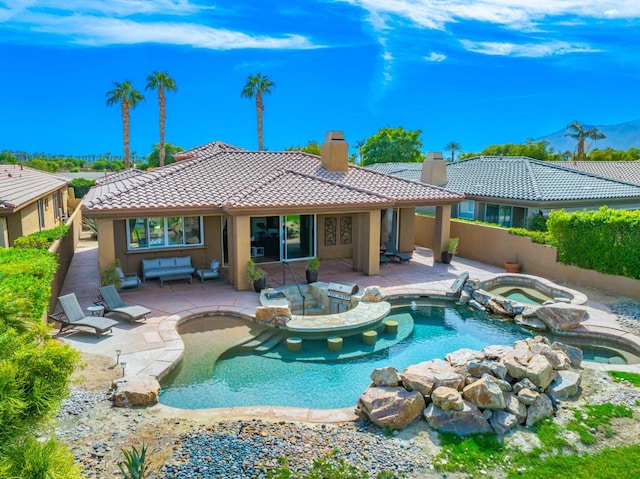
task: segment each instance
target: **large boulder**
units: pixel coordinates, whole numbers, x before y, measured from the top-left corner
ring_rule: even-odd
[[[553,342],[551,346],[553,350],[558,350],[562,351],[567,355],[571,362],[572,367],[576,368],[580,367],[583,360],[583,351],[579,348],[562,343],[558,342]]]
[[[127,376],[116,379],[112,382],[113,398],[116,407],[147,406],[151,406],[157,404],[161,387],[157,379],[153,376],[141,375],[135,376]]]
[[[445,432],[449,432],[461,436],[466,436],[474,434],[482,434],[494,431],[487,420],[476,406],[467,401],[463,401],[464,406],[462,410],[448,410],[446,411],[432,403],[424,410],[424,416],[427,422],[432,428]]]
[[[573,371],[558,371],[556,379],[549,385],[549,394],[553,400],[564,400],[576,395],[580,391],[581,377],[580,373]]]
[[[536,354],[529,362],[527,366],[525,376],[532,381],[535,385],[543,390],[555,379],[555,372],[552,366],[546,357],[540,354]]]
[[[362,300],[366,302],[379,302],[383,300],[384,296],[378,286],[370,286],[365,288],[362,296]]]
[[[541,394],[535,390],[527,388],[523,388],[517,393],[517,397],[519,401],[528,406],[533,404]]]
[[[463,348],[450,353],[445,356],[446,361],[460,374],[465,375],[467,372],[467,364],[471,361],[480,361],[485,358],[482,352],[476,350],[465,348]]]
[[[432,392],[431,399],[435,405],[439,407],[445,411],[450,410],[462,410],[464,407],[463,399],[460,393],[457,389],[455,389],[442,386],[437,388]]]
[[[434,386],[436,388],[441,386],[453,388],[458,390],[462,390],[465,384],[465,379],[461,374],[449,372],[435,372],[434,375],[435,379]]]
[[[508,354],[513,348],[507,346],[501,345],[491,345],[482,349],[482,353],[483,353],[486,359],[493,360],[500,360]]]
[[[406,370],[400,374],[400,378],[405,388],[410,391],[419,391],[425,398],[430,396],[434,388],[435,378],[435,374],[431,371],[413,372],[411,371],[407,372]]]
[[[509,412],[501,410],[496,410],[498,411],[494,411],[489,420],[489,422],[497,434],[504,434],[517,425],[519,421],[515,415]]]
[[[503,392],[497,383],[491,376],[485,375],[480,379],[467,386],[463,390],[463,395],[465,399],[471,402],[478,407],[484,409],[503,409],[505,406]]]
[[[398,372],[396,368],[389,366],[390,367],[378,368],[374,369],[371,374],[370,377],[372,381],[375,386],[388,387],[393,387],[398,386],[400,382],[400,378]]]
[[[540,394],[533,403],[528,407],[528,411],[527,418],[525,424],[528,427],[533,425],[542,419],[546,417],[551,417],[553,413],[553,408],[552,403],[549,397],[545,394]]]
[[[586,317],[586,307],[562,303],[553,303],[539,308],[536,312],[537,317],[547,324],[552,331],[569,331],[575,329]]]
[[[504,393],[505,407],[505,411],[506,411],[516,416],[518,422],[523,424],[526,419],[527,413],[527,409],[525,405],[520,401],[514,393],[506,392],[508,393]]]
[[[402,387],[369,387],[361,396],[358,401],[358,407],[373,423],[383,428],[391,428],[397,430],[402,429],[419,417],[425,408],[425,401],[422,395],[416,391],[408,391]]]

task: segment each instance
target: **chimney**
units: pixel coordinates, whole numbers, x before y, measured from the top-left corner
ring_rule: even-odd
[[[448,181],[447,176],[446,165],[441,152],[429,152],[426,159],[423,162],[421,176],[421,182],[428,184],[439,186],[443,186],[447,184]]]
[[[348,145],[344,138],[344,135],[342,131],[328,131],[321,147],[321,165],[326,169],[330,171],[348,171]]]

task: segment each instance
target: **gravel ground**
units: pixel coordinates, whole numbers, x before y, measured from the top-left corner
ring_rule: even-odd
[[[608,303],[607,306],[612,312],[616,314],[618,323],[625,328],[636,335],[640,335],[640,301],[626,300],[614,303]]]

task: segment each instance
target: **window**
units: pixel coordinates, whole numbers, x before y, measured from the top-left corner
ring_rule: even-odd
[[[53,200],[54,216],[56,220],[57,220],[61,219],[62,215],[62,211],[59,205],[59,196],[57,192],[52,195]]]
[[[155,218],[147,218],[129,219],[126,221],[128,242],[128,249],[133,250],[154,248],[177,247],[203,245],[202,222],[202,217],[157,217]]]
[[[503,226],[508,227],[512,226],[512,207],[503,205],[492,205],[488,204],[486,207],[485,221],[490,223],[494,223]]]
[[[41,230],[45,228],[45,219],[44,208],[44,204],[43,200],[38,200],[37,203],[38,212],[39,220],[39,225]]]
[[[459,204],[458,217],[460,218],[472,220],[474,219],[474,212],[475,202],[472,200],[464,200]]]

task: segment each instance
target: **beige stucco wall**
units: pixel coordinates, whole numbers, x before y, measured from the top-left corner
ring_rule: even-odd
[[[450,236],[459,238],[458,256],[497,266],[503,266],[505,262],[519,262],[522,266],[522,272],[547,278],[555,281],[586,286],[633,298],[640,298],[640,281],[620,276],[608,275],[556,262],[557,252],[556,247],[535,244],[529,238],[509,234],[507,229],[491,226],[455,221],[451,221]],[[415,240],[417,245],[433,249],[433,233],[435,225],[435,218],[416,215],[417,228]]]
[[[355,235],[356,228],[355,223],[356,219],[354,214],[339,214],[334,215],[317,215],[317,256],[322,260],[327,259],[348,258],[352,256],[353,248],[353,244],[357,239]],[[334,218],[337,224],[336,241],[336,245],[325,245],[326,235],[325,226],[327,218]],[[341,217],[350,217],[352,226],[351,244],[341,244],[341,230]]]

